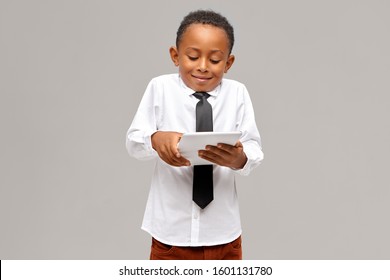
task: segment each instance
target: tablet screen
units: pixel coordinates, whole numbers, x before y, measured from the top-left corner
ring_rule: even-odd
[[[238,141],[242,133],[240,132],[197,132],[195,133],[184,133],[178,145],[179,150],[183,157],[187,158],[191,163],[191,165],[199,165],[212,164],[212,163],[199,157],[197,151],[205,149],[205,145],[213,145],[215,146],[219,143],[223,143],[233,145]]]

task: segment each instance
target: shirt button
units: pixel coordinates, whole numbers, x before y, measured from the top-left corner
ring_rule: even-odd
[[[198,214],[194,214],[193,218],[196,219],[198,219]]]

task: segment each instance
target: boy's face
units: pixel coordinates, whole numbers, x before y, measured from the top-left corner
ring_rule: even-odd
[[[234,56],[229,54],[229,44],[226,32],[222,29],[211,25],[203,24],[191,24],[184,33],[178,47],[170,47],[170,54],[175,65],[179,67],[179,73],[184,82],[187,86],[195,91],[201,91],[205,92],[214,90],[220,83],[224,75],[232,65],[234,61]]]

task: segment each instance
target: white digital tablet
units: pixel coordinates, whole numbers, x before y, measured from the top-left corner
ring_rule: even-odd
[[[204,150],[206,145],[211,145],[215,146],[219,143],[223,143],[231,145],[235,145],[239,139],[242,133],[240,132],[197,132],[195,133],[184,133],[178,145],[179,150],[183,157],[184,157],[190,161],[192,165],[200,165],[211,164],[211,162],[203,159],[198,156],[198,150]]]

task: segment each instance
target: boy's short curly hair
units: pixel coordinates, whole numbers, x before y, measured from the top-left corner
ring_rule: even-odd
[[[191,12],[186,16],[185,16],[180,25],[177,31],[176,42],[176,46],[178,47],[183,35],[188,27],[193,24],[198,24],[196,23],[204,24],[208,24],[223,29],[226,33],[228,38],[229,44],[229,55],[233,49],[234,41],[234,30],[232,26],[225,17],[220,14],[210,10],[198,10]]]

